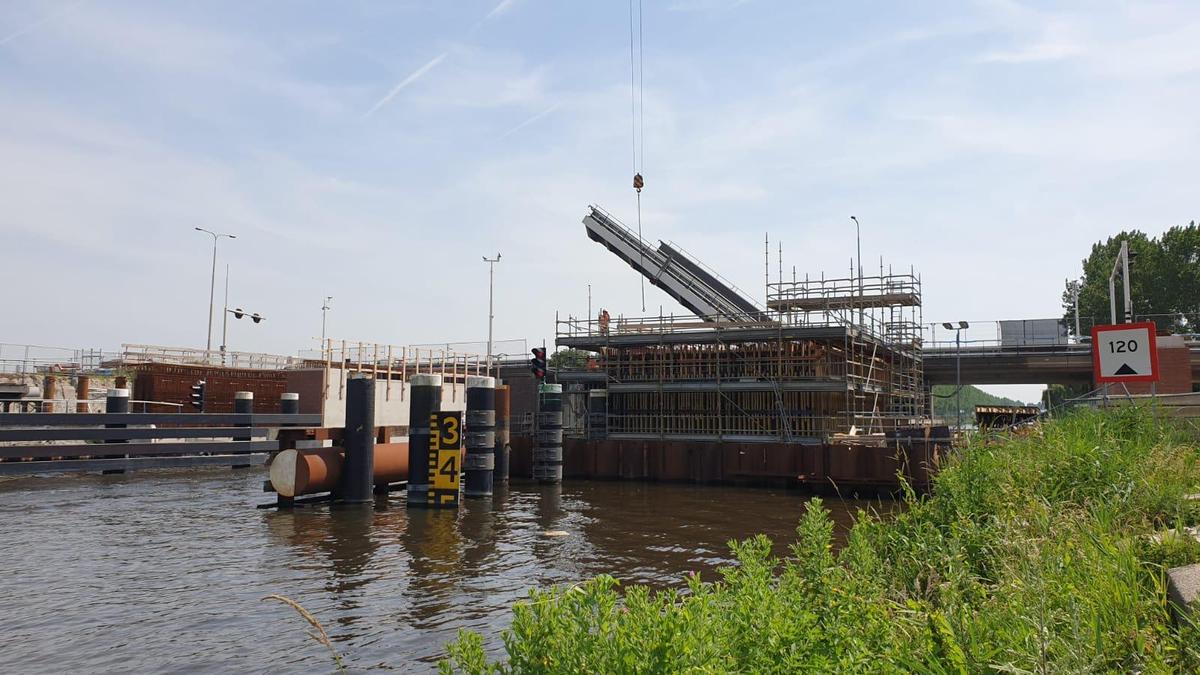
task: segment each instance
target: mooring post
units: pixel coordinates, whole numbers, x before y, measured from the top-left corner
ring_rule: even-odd
[[[111,388],[107,390],[105,412],[110,414],[123,413],[129,413],[130,409],[130,393],[128,389],[122,388]],[[126,428],[127,424],[122,423],[105,424],[105,428]],[[105,441],[107,443],[127,443],[127,440],[119,439],[110,439]]]
[[[89,392],[90,386],[90,379],[88,375],[78,375],[76,386],[76,412],[83,413],[89,412],[89,402],[90,396]]]
[[[537,414],[537,427],[533,455],[533,478],[541,483],[554,484],[562,481],[562,439],[563,435],[562,384],[540,384],[539,389],[539,410]]]
[[[42,405],[42,411],[49,413],[54,412],[55,400],[57,397],[57,379],[52,375],[47,375],[43,378]]]
[[[253,392],[247,391],[238,391],[234,393],[233,410],[234,414],[253,414],[254,395]],[[234,436],[233,441],[247,441],[251,440],[250,436]],[[238,427],[251,427],[251,422],[235,424]]]
[[[375,447],[375,399],[374,394],[375,380],[362,373],[355,373],[349,377],[347,384],[346,415],[343,443],[345,453],[338,495],[340,501],[348,503],[358,503],[373,502],[374,455]]]
[[[430,459],[430,417],[432,413],[440,410],[442,392],[442,376],[438,374],[418,374],[413,375],[411,379],[408,448],[409,454],[408,483],[406,499],[408,506],[427,507],[428,493],[428,467]]]
[[[469,497],[482,497],[493,495],[496,407],[496,392],[495,377],[471,375],[466,377],[466,433],[465,438],[466,454],[463,461],[463,468],[465,483],[465,495]]]
[[[500,385],[495,388],[495,440],[493,449],[494,463],[494,482],[506,482],[509,478],[510,403],[510,389],[508,385]]]
[[[280,394],[280,410],[281,414],[289,415],[294,414],[299,414],[300,410],[299,401],[300,397],[299,393],[287,392]]]
[[[111,414],[126,414],[130,412],[130,391],[125,388],[111,388],[107,390],[105,412]],[[126,428],[126,423],[106,423],[105,428],[113,429]],[[105,443],[123,444],[129,442],[125,439],[106,439]],[[102,473],[108,474],[117,473],[124,473],[124,469],[106,469]],[[105,458],[121,458],[125,455],[105,455]]]

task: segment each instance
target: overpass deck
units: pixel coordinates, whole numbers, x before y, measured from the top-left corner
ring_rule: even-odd
[[[1092,353],[1090,344],[1072,344],[1029,347],[969,346],[957,351],[954,347],[923,350],[925,380],[928,385],[952,385],[956,383],[956,365],[961,355],[961,384],[1079,384],[1090,385],[1092,381]],[[1189,342],[1193,382],[1200,382],[1200,342]]]

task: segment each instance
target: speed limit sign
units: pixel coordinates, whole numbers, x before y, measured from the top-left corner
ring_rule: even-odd
[[[1094,376],[1097,383],[1155,381],[1159,379],[1158,358],[1155,337],[1155,324],[1150,322],[1095,326],[1092,330]]]

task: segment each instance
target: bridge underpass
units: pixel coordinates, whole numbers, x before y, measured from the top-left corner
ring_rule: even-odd
[[[1031,347],[964,347],[960,350],[942,347],[923,351],[925,381],[927,385],[956,385],[956,364],[961,356],[961,383],[970,385],[1037,384],[1092,385],[1092,363],[1091,344],[1075,344]],[[1192,341],[1188,343],[1190,351],[1193,382],[1200,382],[1200,342]]]

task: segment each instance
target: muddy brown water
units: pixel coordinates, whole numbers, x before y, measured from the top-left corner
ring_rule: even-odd
[[[402,492],[364,508],[318,505],[287,512],[254,508],[272,497],[261,492],[263,473],[251,470],[141,472],[124,476],[80,475],[0,480],[0,670],[25,673],[98,672],[328,672],[334,668],[325,649],[305,636],[306,623],[289,608],[260,599],[275,592],[297,600],[322,621],[351,672],[378,670],[428,671],[461,627],[481,631],[493,652],[501,650],[500,633],[511,621],[510,606],[532,588],[575,583],[606,572],[626,582],[677,587],[690,570],[714,579],[717,568],[732,562],[725,542],[763,532],[775,539],[780,550],[791,541],[808,495],[786,490],[614,482],[569,482],[557,487],[516,482],[487,501],[465,501],[459,512],[406,509]],[[825,499],[842,533],[859,508],[891,509],[888,502]]]

